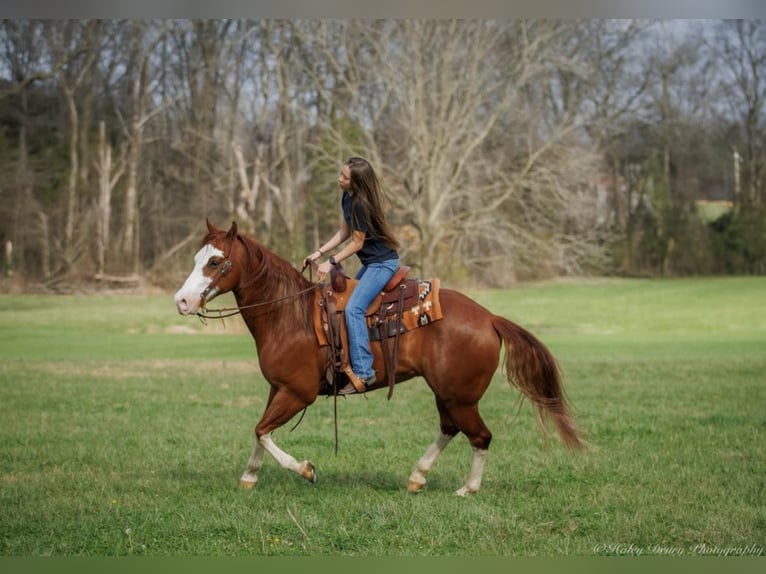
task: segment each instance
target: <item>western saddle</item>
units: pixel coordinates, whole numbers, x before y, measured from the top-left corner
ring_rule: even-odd
[[[317,304],[319,311],[317,330],[323,332],[329,348],[326,373],[327,387],[323,389],[324,393],[335,395],[340,387],[337,383],[338,377],[346,376],[360,393],[366,391],[364,385],[352,371],[348,353],[348,336],[343,313],[356,283],[346,274],[341,265],[335,265],[331,271],[329,284],[322,284],[321,289],[317,296]],[[386,285],[381,293],[375,298],[366,311],[370,340],[380,342],[387,376],[388,392],[388,399],[391,398],[396,380],[400,335],[406,330],[402,324],[402,310],[417,303],[418,295],[418,280],[405,278],[410,269],[408,266],[401,266]],[[393,338],[393,346],[388,342]]]

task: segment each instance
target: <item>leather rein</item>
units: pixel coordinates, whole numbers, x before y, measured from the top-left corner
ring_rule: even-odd
[[[294,299],[317,288],[319,285],[312,282],[311,286],[295,293],[275,299],[243,306],[219,308],[217,309],[207,309],[205,305],[208,298],[218,294],[217,282],[227,275],[233,264],[230,258],[230,251],[226,257],[218,272],[209,285],[205,288],[201,294],[201,310],[196,313],[201,322],[205,323],[207,319],[224,319],[241,314],[243,310],[265,306],[284,301]],[[312,260],[309,265],[305,264],[301,270],[301,274],[305,273],[306,268],[310,266],[312,270],[319,266]]]

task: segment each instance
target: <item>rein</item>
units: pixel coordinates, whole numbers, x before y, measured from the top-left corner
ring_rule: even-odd
[[[196,315],[204,324],[207,319],[224,319],[241,314],[243,310],[264,306],[296,298],[318,287],[313,281],[312,270],[318,267],[316,263],[312,261],[308,264],[304,263],[300,273],[303,274],[308,267],[310,269],[309,280],[313,285],[296,293],[268,301],[242,306],[214,309],[207,309],[204,304],[210,293],[218,294],[215,285],[220,277],[225,277],[232,265],[229,254],[226,255],[225,261],[218,273],[209,286],[203,291],[202,296],[203,303],[201,309]],[[206,313],[215,313],[215,315],[209,315]]]
[[[275,299],[263,302],[242,306],[214,309],[208,309],[202,306],[202,311],[195,313],[201,320],[212,319],[222,319],[231,317],[242,313],[243,310],[247,309],[260,307],[296,298],[317,288],[317,284],[312,284],[310,287],[289,295]],[[206,313],[215,313],[215,315],[209,315]]]
[[[224,307],[220,309],[206,309],[203,303],[202,310],[205,313],[198,311],[197,316],[203,323],[208,319],[227,319],[236,315],[240,315],[244,309],[252,309],[258,307],[262,307],[291,299],[295,299],[317,288],[317,284],[313,282],[313,271],[318,265],[312,261],[308,264],[304,263],[301,273],[302,276],[308,267],[309,271],[309,281],[311,281],[311,286],[289,295],[268,301],[264,301],[250,305],[231,307]],[[231,262],[227,256],[226,261],[231,267]],[[203,301],[204,301],[206,293],[203,293]],[[215,315],[209,315],[206,313],[215,313]]]

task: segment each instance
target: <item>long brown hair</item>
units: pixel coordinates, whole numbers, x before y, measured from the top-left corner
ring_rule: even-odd
[[[357,219],[357,206],[361,206],[359,210],[372,234],[393,250],[398,250],[399,244],[387,224],[384,215],[381,202],[381,186],[373,168],[366,159],[359,157],[350,157],[346,163],[350,172],[350,182],[349,191],[351,199],[351,226],[352,230],[361,228]]]

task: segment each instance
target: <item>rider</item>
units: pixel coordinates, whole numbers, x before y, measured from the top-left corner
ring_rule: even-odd
[[[371,302],[384,288],[399,267],[398,243],[386,223],[381,203],[381,187],[373,167],[365,158],[351,157],[341,168],[338,181],[343,193],[341,203],[343,216],[340,227],[333,237],[306,258],[305,262],[313,262],[331,250],[352,239],[345,247],[318,267],[319,280],[323,280],[333,266],[356,254],[362,265],[356,276],[358,283],[346,305],[345,318],[348,333],[350,361],[354,374],[367,389],[376,381],[376,373],[372,367],[373,359],[368,336],[365,313]],[[338,392],[344,395],[357,392],[356,387],[351,382]]]

